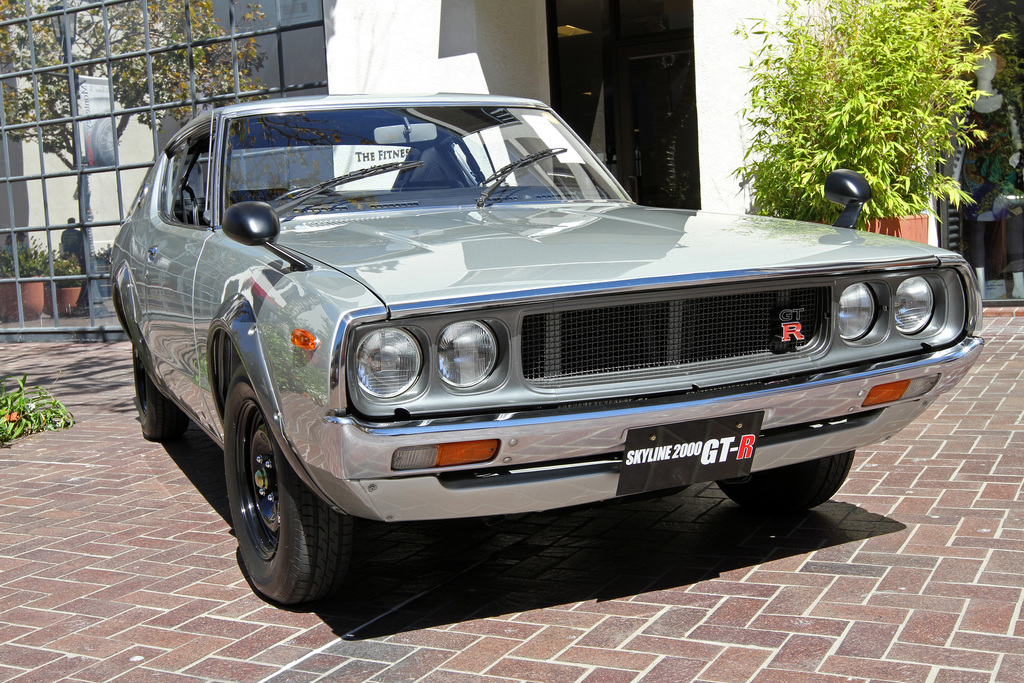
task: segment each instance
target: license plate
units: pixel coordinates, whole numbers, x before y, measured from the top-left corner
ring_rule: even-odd
[[[626,437],[623,462],[618,480],[617,495],[624,495],[703,482],[740,477],[749,475],[764,412],[753,412],[739,415],[628,430]]]

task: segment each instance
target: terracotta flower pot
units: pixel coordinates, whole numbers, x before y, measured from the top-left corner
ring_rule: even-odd
[[[21,283],[22,306],[25,322],[37,320],[41,317],[44,305],[45,291],[44,282]],[[7,322],[16,322],[18,318],[18,303],[15,287],[16,283],[10,282],[0,284],[0,321]]]
[[[58,286],[56,290],[57,310],[60,316],[68,316],[75,308],[82,291],[82,286],[78,285],[72,286]],[[44,314],[53,315],[53,307],[49,285],[47,285],[44,300]]]
[[[928,216],[924,214],[919,215],[874,219],[867,222],[865,229],[871,232],[898,237],[928,244],[929,231]]]

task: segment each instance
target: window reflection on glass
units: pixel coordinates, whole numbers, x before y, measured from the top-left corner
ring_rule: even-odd
[[[49,252],[71,249],[80,263],[85,282],[75,308],[47,308],[41,314],[0,321],[0,335],[31,325],[92,330],[108,325],[116,329],[104,265],[114,236],[158,149],[197,112],[221,103],[278,96],[286,86],[291,94],[322,92],[327,80],[320,0],[119,0],[101,3],[72,0],[0,0],[0,20],[11,21],[0,30],[0,95],[4,116],[0,138],[0,250],[12,254],[15,242],[23,242],[28,230],[48,240]],[[45,277],[61,279],[52,256]]]
[[[631,0],[620,4],[620,30],[623,37],[648,35],[688,29],[693,27],[693,0]]]

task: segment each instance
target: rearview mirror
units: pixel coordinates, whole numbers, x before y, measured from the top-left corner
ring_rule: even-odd
[[[431,141],[437,139],[437,132],[436,125],[432,123],[406,123],[401,125],[383,126],[374,129],[374,139],[377,145],[396,145]]]

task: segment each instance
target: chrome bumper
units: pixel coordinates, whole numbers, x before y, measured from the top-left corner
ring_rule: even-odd
[[[604,409],[581,408],[579,412],[523,412],[478,417],[437,419],[383,426],[362,423],[350,417],[326,417],[321,427],[321,453],[305,457],[308,469],[325,495],[340,509],[357,516],[391,521],[483,516],[545,510],[613,498],[616,490],[619,458],[629,429],[759,411],[765,413],[752,471],[775,468],[866,446],[889,438],[920,415],[936,397],[960,381],[980,355],[983,344],[980,338],[969,338],[949,349],[846,371],[822,373],[726,394],[690,395],[671,403],[648,403]],[[499,439],[501,446],[495,462],[467,467],[466,477],[451,477],[460,467],[397,473],[390,470],[391,454],[399,447],[474,440]],[[938,375],[937,384],[925,394],[876,408],[861,407],[868,390],[880,383]],[[560,461],[609,453],[605,462],[589,462],[560,467]],[[487,468],[488,477],[467,476]]]

